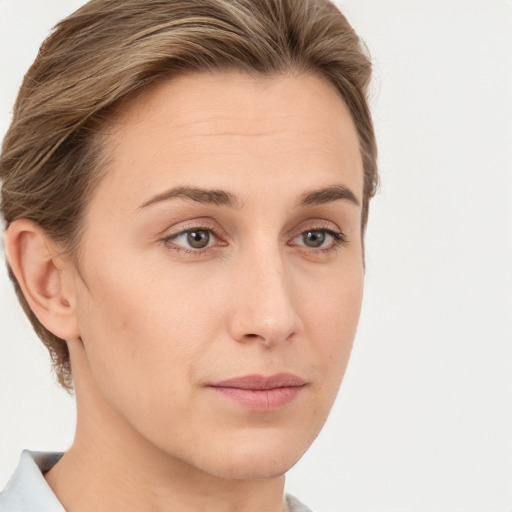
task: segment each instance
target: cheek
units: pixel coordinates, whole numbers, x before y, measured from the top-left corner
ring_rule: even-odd
[[[89,278],[80,306],[81,315],[80,324],[91,370],[100,386],[106,389],[116,387],[123,393],[123,386],[132,386],[128,382],[138,381],[137,393],[150,395],[153,386],[171,388],[170,381],[176,382],[186,378],[194,369],[194,363],[208,339],[212,337],[219,321],[218,308],[213,305],[211,294],[202,293],[197,284],[181,278],[168,270],[154,266],[130,265],[132,272],[124,272],[121,264],[109,266],[102,266],[102,273]]]
[[[324,276],[319,282],[323,283],[321,289],[315,290],[314,283],[310,284],[311,293],[303,293],[309,299],[305,303],[305,314],[308,318],[308,322],[311,328],[310,336],[317,339],[319,346],[337,353],[347,341],[353,339],[358,323],[361,308],[363,289],[363,271],[355,265],[351,267],[340,268],[338,272],[331,272],[328,278]]]
[[[304,315],[306,319],[306,337],[312,340],[310,348],[315,354],[310,358],[317,363],[316,371],[323,376],[318,382],[323,389],[327,402],[334,400],[349,359],[360,315],[363,290],[363,271],[356,268],[331,276],[330,280],[321,292],[310,296],[310,300],[304,302]]]

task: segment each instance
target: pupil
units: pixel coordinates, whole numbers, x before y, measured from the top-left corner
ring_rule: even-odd
[[[322,245],[324,243],[325,239],[325,233],[324,233],[320,231],[310,231],[305,234],[304,239],[305,245],[309,246],[310,247],[318,247]]]
[[[208,231],[202,230],[197,231],[192,231],[187,234],[187,241],[191,247],[196,248],[203,248],[207,246],[209,242],[210,236]]]

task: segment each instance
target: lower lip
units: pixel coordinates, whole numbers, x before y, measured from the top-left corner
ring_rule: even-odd
[[[273,411],[285,406],[293,401],[302,389],[302,386],[293,386],[289,387],[283,387],[263,390],[259,389],[247,389],[227,387],[211,387],[216,391],[225,396],[237,402],[246,408],[252,411],[262,412]]]

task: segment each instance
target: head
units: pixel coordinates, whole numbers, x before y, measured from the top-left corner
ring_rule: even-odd
[[[346,366],[360,310],[364,255],[363,244],[369,203],[377,184],[376,147],[366,96],[371,66],[358,38],[341,13],[327,0],[175,0],[93,0],[57,26],[25,78],[3,146],[0,166],[9,268],[20,302],[51,355],[60,384],[69,389],[72,384],[71,366],[125,420],[156,446],[191,461],[189,435],[198,440],[200,454],[208,452],[201,442],[200,425],[211,424],[210,438],[233,442],[237,454],[221,475],[252,476],[236,473],[236,457],[245,458],[264,433],[273,432],[269,452],[293,439],[289,453],[254,470],[254,478],[281,472],[294,463],[315,437],[328,414]],[[244,375],[285,373],[296,373],[305,383],[297,398],[266,413],[219,393],[217,383]],[[218,453],[196,462],[208,471]],[[309,410],[311,417],[305,428],[293,428]],[[175,417],[183,418],[173,430],[162,428]]]

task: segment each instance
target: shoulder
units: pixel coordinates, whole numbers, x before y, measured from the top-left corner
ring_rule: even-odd
[[[302,503],[296,498],[290,494],[286,494],[285,498],[287,506],[288,506],[289,512],[313,512],[313,511]]]
[[[47,471],[59,460],[62,455],[61,453],[34,452],[26,450],[22,452],[18,466],[4,489],[0,494],[0,512],[66,512],[46,482],[43,473]]]

